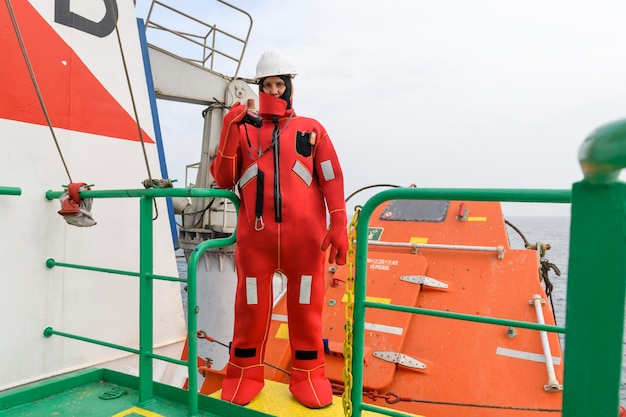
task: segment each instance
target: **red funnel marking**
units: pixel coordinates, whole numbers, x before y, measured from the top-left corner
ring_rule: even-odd
[[[12,1],[14,11],[31,64],[53,127],[127,140],[140,141],[136,122],[105,88],[75,53],[39,14],[27,0]],[[2,2],[0,14],[0,45],[2,45],[2,63],[0,67],[0,118],[42,125],[48,125],[34,88],[5,4]],[[155,143],[146,133],[142,131],[144,142]]]

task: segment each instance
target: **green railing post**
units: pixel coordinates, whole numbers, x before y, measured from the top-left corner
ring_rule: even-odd
[[[575,416],[616,417],[619,409],[622,350],[624,322],[624,303],[626,292],[626,219],[625,215],[626,185],[622,183],[597,186],[585,181],[573,185],[570,253],[567,294],[566,325],[566,339],[564,381],[563,415],[569,417]]]
[[[152,356],[153,342],[153,281],[151,277],[153,270],[153,223],[152,216],[154,198],[143,195],[140,199],[140,247],[139,284],[140,296],[139,307],[140,311],[139,330],[139,398],[140,404],[153,399],[153,370],[152,366],[153,360]]]
[[[189,370],[188,379],[188,402],[189,416],[196,416],[198,412],[198,393],[197,350],[197,316],[198,312],[197,297],[197,265],[205,251],[211,248],[224,247],[234,244],[236,240],[236,231],[226,238],[221,238],[205,241],[198,245],[191,254],[188,261],[187,282],[187,302],[188,306],[187,310],[188,318],[187,338],[188,342],[188,366]],[[239,200],[237,196],[229,191],[221,190],[213,190],[212,196],[229,198],[233,203],[238,213],[239,208]]]
[[[626,292],[626,184],[617,181],[620,170],[626,166],[626,119],[600,127],[587,137],[580,149],[579,160],[586,179],[573,185],[570,250],[567,297],[563,413],[565,417],[582,416],[614,417],[618,416],[624,329],[624,312]]]

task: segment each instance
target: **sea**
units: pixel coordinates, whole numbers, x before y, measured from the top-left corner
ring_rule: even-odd
[[[565,326],[566,320],[566,304],[569,246],[569,234],[570,220],[569,216],[506,216],[506,220],[518,229],[524,237],[511,227],[507,227],[509,235],[509,243],[512,248],[524,248],[524,239],[528,242],[533,244],[539,242],[549,244],[551,248],[547,251],[546,258],[560,270],[560,276],[556,275],[554,271],[550,271],[549,278],[553,286],[552,299],[556,320],[558,326]],[[626,406],[626,357],[623,361],[620,393],[621,403]],[[187,265],[181,250],[178,254],[178,264],[179,274],[182,278],[187,276]],[[565,350],[565,335],[560,335],[562,346]],[[184,304],[186,305],[186,293],[182,291]],[[623,350],[626,354],[626,345]]]

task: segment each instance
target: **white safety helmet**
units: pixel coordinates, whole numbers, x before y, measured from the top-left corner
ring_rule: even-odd
[[[273,49],[265,52],[261,55],[256,67],[256,81],[269,76],[288,75],[293,79],[297,74],[292,61],[288,56],[281,51]]]

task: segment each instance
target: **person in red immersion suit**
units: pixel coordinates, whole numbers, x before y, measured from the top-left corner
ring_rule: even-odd
[[[217,155],[211,166],[211,172],[218,186],[227,190],[237,185],[241,201],[238,220],[235,259],[238,280],[235,304],[235,321],[229,361],[222,387],[222,400],[244,405],[251,401],[264,387],[264,358],[273,304],[272,279],[275,272],[283,273],[287,278],[288,325],[292,360],[290,391],[299,402],[310,408],[322,408],[332,403],[331,385],[325,374],[324,350],[321,325],[321,316],[324,293],[324,255],[329,247],[329,263],[345,264],[348,244],[344,195],[343,174],[333,145],[324,127],[315,119],[298,116],[292,108],[292,79],[296,74],[290,59],[281,51],[271,50],[262,55],[257,65],[257,79],[259,83],[259,112],[263,124],[258,128],[246,122],[247,107],[236,102],[225,116]],[[327,210],[331,225],[327,228]]]

